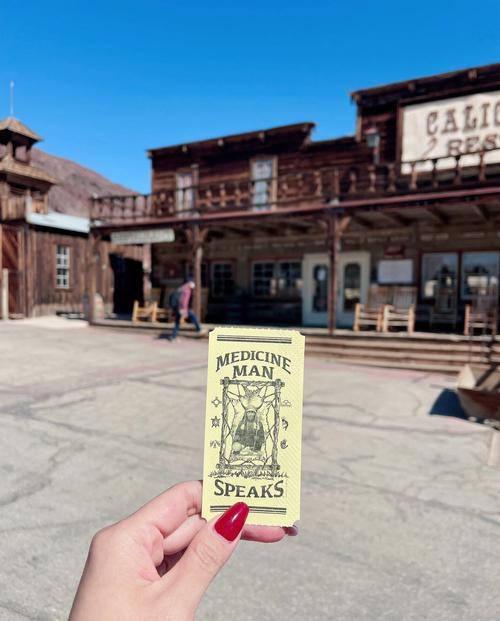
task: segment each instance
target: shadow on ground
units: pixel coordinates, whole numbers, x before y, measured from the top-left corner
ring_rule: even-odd
[[[457,418],[464,420],[468,420],[469,418],[462,408],[457,394],[455,390],[449,389],[448,388],[442,390],[433,404],[429,413],[430,415],[447,416]]]
[[[456,391],[451,389],[443,389],[433,404],[429,413],[429,415],[444,416],[456,418],[478,424],[485,425],[496,429],[500,428],[500,421],[487,418],[486,419],[471,417],[464,411],[460,403],[458,395]]]

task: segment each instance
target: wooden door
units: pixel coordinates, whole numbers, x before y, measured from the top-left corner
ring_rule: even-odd
[[[2,267],[8,269],[9,273],[9,315],[21,315],[24,311],[22,301],[22,273],[20,269],[22,248],[22,230],[4,225],[2,227]]]

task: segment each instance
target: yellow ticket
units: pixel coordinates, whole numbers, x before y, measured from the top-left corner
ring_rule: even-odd
[[[300,518],[301,434],[302,420],[304,353],[304,337],[296,330],[264,329],[252,329],[232,327],[218,327],[210,333],[209,345],[204,458],[203,503],[202,514],[207,520],[221,513],[236,502],[243,501],[249,505],[250,511],[247,524],[290,526]]]

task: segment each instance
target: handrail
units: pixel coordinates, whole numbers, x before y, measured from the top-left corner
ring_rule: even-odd
[[[459,187],[469,184],[484,184],[493,176],[500,178],[500,155],[497,162],[488,161],[488,154],[500,151],[500,147],[478,151],[403,162],[385,162],[380,164],[354,163],[350,165],[298,169],[261,180],[255,180],[245,177],[197,183],[185,188],[167,188],[148,194],[110,195],[92,198],[91,218],[102,222],[171,216],[183,218],[213,211],[222,212],[226,211],[274,209],[312,201],[328,204],[348,198],[390,195],[435,189]]]

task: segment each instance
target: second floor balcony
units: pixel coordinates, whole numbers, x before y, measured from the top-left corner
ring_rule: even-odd
[[[230,217],[236,213],[252,211],[257,214],[264,211],[300,208],[310,205],[325,206],[346,204],[353,201],[374,199],[381,203],[385,197],[420,195],[446,193],[455,190],[500,186],[500,148],[484,151],[403,163],[364,164],[348,166],[333,166],[317,168],[302,168],[264,179],[252,180],[247,177],[239,179],[219,179],[215,182],[203,181],[187,187],[165,189],[145,195],[137,194],[122,196],[102,196],[92,198],[91,217],[96,226],[118,225],[122,223],[170,219],[194,219],[216,213]]]

